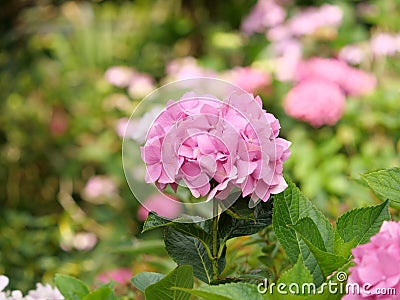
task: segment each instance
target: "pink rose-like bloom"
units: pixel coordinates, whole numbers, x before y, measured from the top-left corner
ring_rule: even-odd
[[[345,103],[345,96],[340,89],[335,83],[321,79],[309,79],[302,82],[290,90],[284,101],[284,109],[288,115],[300,120],[307,122],[315,127],[319,127],[325,124],[332,125],[336,123],[342,116]]]
[[[170,200],[165,198],[168,196],[161,194],[154,194],[144,201],[143,205],[138,209],[137,215],[139,220],[145,221],[148,215],[149,211],[155,212],[160,216],[171,219],[178,217],[182,209],[181,204],[177,200],[170,196],[167,197],[172,199]]]
[[[255,69],[251,67],[236,67],[222,75],[222,79],[223,78],[232,83],[238,86],[244,90],[250,93],[255,93],[262,88],[267,86],[271,82],[271,78],[269,74],[263,71]]]
[[[109,178],[105,176],[92,176],[88,181],[84,189],[84,194],[88,200],[94,200],[101,197],[108,198],[113,197],[117,192],[117,188],[114,182]]]
[[[273,0],[258,0],[257,4],[254,7],[248,16],[244,20],[241,25],[241,30],[246,33],[250,34],[256,32],[261,32],[267,28],[276,26],[282,23],[285,19],[286,15],[286,11],[279,5]]]
[[[133,275],[131,270],[127,268],[118,268],[118,269],[107,271],[97,276],[97,280],[101,282],[102,283],[107,283],[111,281],[114,281],[122,285],[128,284]]]
[[[352,250],[355,265],[349,269],[351,273],[348,279],[348,283],[354,283],[359,285],[361,291],[361,295],[356,295],[348,294],[342,298],[346,300],[359,299],[381,300],[397,299],[400,292],[400,222],[385,221],[382,226],[379,232],[371,238],[369,243],[360,245]],[[390,288],[396,288],[396,295],[378,295],[379,289],[387,289]]]
[[[297,67],[296,76],[297,81],[300,81],[311,78],[318,78],[335,83],[349,95],[357,96],[369,93],[375,89],[376,85],[376,80],[373,75],[352,67],[351,67],[344,62],[336,59],[315,57],[308,60],[300,62]]]
[[[225,199],[235,186],[242,191],[242,197],[251,196],[252,200],[256,202],[260,199],[267,201],[271,194],[275,194],[284,190],[287,185],[282,175],[283,163],[290,155],[289,147],[290,142],[278,137],[280,125],[278,120],[271,114],[262,109],[262,100],[258,97],[254,98],[247,93],[241,94],[234,93],[222,101],[211,95],[198,96],[193,93],[187,93],[177,102],[171,100],[154,122],[148,133],[145,145],[141,149],[143,159],[146,164],[146,182],[150,183],[154,182],[162,191],[169,184],[175,190],[182,180],[188,188],[194,197],[207,196],[211,198]],[[215,181],[215,186],[211,190],[210,180]]]

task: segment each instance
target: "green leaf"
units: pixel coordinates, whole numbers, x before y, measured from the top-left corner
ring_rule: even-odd
[[[334,254],[341,256],[345,258],[349,258],[351,256],[351,252],[352,248],[356,247],[356,243],[355,238],[348,242],[344,242],[337,230],[338,229],[335,229],[334,234],[335,234],[334,247]]]
[[[164,234],[164,239],[167,251],[176,263],[180,265],[191,265],[193,268],[194,275],[201,280],[207,283],[211,283],[212,279],[212,266],[211,255],[209,252],[211,248],[211,241],[207,241],[207,245],[197,238],[183,233],[174,227],[166,227]],[[219,273],[221,273],[225,266],[225,250],[224,250],[219,260],[218,265]]]
[[[327,219],[300,191],[290,179],[285,177],[289,187],[283,192],[275,196],[274,200],[273,219],[273,225],[275,233],[279,241],[285,250],[292,264],[296,263],[300,254],[305,265],[310,271],[314,279],[314,283],[320,284],[325,280],[321,269],[306,243],[296,232],[293,227],[301,218],[308,217],[314,222],[317,227],[323,241],[325,248],[328,252],[333,252],[334,233],[332,226]]]
[[[54,280],[56,285],[56,286],[59,290],[66,300],[80,300],[89,294],[89,290],[87,286],[81,281],[73,277],[65,275],[57,274],[56,275]]]
[[[388,209],[388,200],[380,205],[362,208],[355,209],[347,212],[338,219],[336,226],[338,233],[345,243],[354,240],[355,246],[368,242],[371,236],[372,236],[378,232],[384,220],[390,220],[390,215]]]
[[[324,279],[328,276],[330,275],[339,268],[343,266],[348,260],[340,256],[333,254],[334,253],[324,251],[318,248],[311,242],[305,237],[301,234],[300,235],[301,237],[304,241],[317,261],[317,263],[321,270],[323,275]]]
[[[277,283],[277,285],[282,283],[286,285],[286,289],[287,293],[295,294],[304,295],[308,295],[308,287],[312,288],[315,287],[313,282],[313,278],[309,270],[305,266],[302,260],[301,256],[299,256],[297,263],[289,270],[283,274],[281,276]],[[291,284],[296,284],[299,288],[299,292],[292,293],[289,288]],[[304,291],[302,291],[302,286],[304,286]],[[311,289],[310,291],[311,295],[313,293]],[[307,290],[305,289],[307,286]]]
[[[396,204],[400,204],[400,168],[396,167],[390,169],[382,170],[361,175],[363,180],[365,181],[378,197],[384,201],[388,199],[396,203]]]
[[[308,217],[304,217],[304,218],[299,219],[293,227],[296,231],[308,240],[315,246],[319,249],[323,251],[326,251],[325,245],[321,235],[318,229],[318,228],[312,219]]]
[[[185,291],[193,295],[200,297],[204,299],[213,300],[234,300],[241,299],[262,300],[263,296],[259,293],[257,289],[257,285],[238,282],[240,283],[233,283],[216,285],[204,286],[197,289],[191,289],[193,290],[185,289],[179,289]]]
[[[187,300],[190,298],[190,294],[184,291],[173,289],[176,287],[189,289],[193,288],[193,270],[191,266],[183,265],[179,266],[169,273],[162,279],[156,283],[149,286],[145,289],[145,294],[146,300]]]
[[[83,300],[117,300],[117,298],[113,290],[113,289],[108,286],[103,286],[99,288],[90,293],[83,298]]]
[[[232,238],[242,236],[251,235],[256,233],[268,226],[272,223],[273,198],[266,202],[261,202],[252,209],[247,208],[248,199],[239,198],[234,205],[225,212],[221,214],[219,221],[219,236],[221,240],[226,241]]]
[[[131,281],[136,288],[143,292],[149,286],[161,280],[166,275],[162,274],[153,272],[141,272],[133,277],[132,279],[131,277]]]
[[[142,233],[158,228],[159,228],[173,224],[171,220],[165,219],[159,216],[155,213],[153,212],[149,212],[148,216],[144,224],[143,228]]]

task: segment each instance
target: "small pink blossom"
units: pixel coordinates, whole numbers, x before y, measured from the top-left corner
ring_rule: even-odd
[[[149,211],[155,212],[160,216],[171,219],[178,217],[181,212],[182,208],[180,204],[177,199],[173,198],[172,196],[168,196],[163,194],[154,194],[145,200],[142,205],[138,210],[137,216],[140,221],[145,221],[148,215]],[[166,199],[167,196],[170,199]]]
[[[128,284],[133,275],[131,270],[127,268],[120,268],[108,271],[107,271],[97,276],[97,280],[101,282],[102,283],[107,283],[111,281],[114,281],[122,285]]]
[[[325,124],[332,125],[336,123],[341,117],[343,113],[345,102],[345,97],[339,86],[334,83],[323,79],[315,78],[305,80],[290,90],[284,101],[284,108],[287,114],[295,118],[309,123],[315,127],[319,127]]]
[[[342,60],[351,64],[359,64],[365,59],[365,55],[364,50],[360,47],[356,45],[347,45],[340,50],[339,54],[339,58]]]
[[[301,11],[295,15],[287,22],[289,27],[292,34],[296,36],[309,35],[314,33],[318,29],[324,27],[338,27],[341,23],[343,17],[343,13],[340,7],[338,6],[327,4],[325,4],[320,7],[316,8],[316,7],[309,8]]]
[[[258,0],[257,4],[253,8],[249,15],[243,20],[241,27],[242,31],[249,34],[256,32],[261,32],[267,28],[273,27],[278,25],[282,23],[285,19],[286,15],[286,11],[279,5],[273,0]]]
[[[198,77],[217,77],[217,73],[213,70],[200,66],[195,58],[191,57],[184,57],[180,58],[170,61],[167,66],[166,70],[168,81],[188,79]]]
[[[117,192],[117,188],[114,182],[109,178],[105,176],[92,176],[88,181],[84,189],[84,194],[87,200],[90,201],[96,201],[100,199],[101,198],[110,198],[114,196]]]
[[[123,88],[128,87],[131,80],[135,73],[135,71],[131,68],[124,66],[115,66],[108,69],[105,74],[105,78],[106,78],[108,82],[115,86]]]
[[[271,78],[269,74],[263,71],[255,69],[251,67],[237,67],[224,73],[221,77],[238,86],[244,90],[250,93],[255,93],[270,84]]]
[[[267,201],[270,195],[283,191],[287,186],[282,175],[283,163],[289,156],[289,142],[278,137],[280,125],[276,118],[262,109],[262,100],[258,97],[253,97],[246,93],[240,95],[235,93],[222,101],[211,95],[198,96],[193,93],[187,93],[177,102],[171,101],[155,120],[147,136],[146,144],[141,149],[142,157],[147,166],[146,183],[155,182],[162,191],[169,184],[175,189],[182,181],[188,187],[194,197],[206,196],[210,198],[215,197],[223,200],[235,186],[243,191],[243,196],[251,195],[254,202],[260,199]],[[216,185],[213,189],[209,181],[214,181]]]
[[[372,53],[377,56],[392,56],[396,54],[396,53],[400,51],[399,37],[391,34],[385,33],[380,33],[373,37],[370,42],[370,45]]]
[[[386,300],[393,299],[398,299],[398,294],[400,291],[400,271],[398,266],[400,265],[400,222],[385,221],[382,226],[379,232],[371,238],[369,243],[360,245],[352,250],[355,265],[349,269],[351,273],[348,279],[348,283],[360,285],[361,295],[356,295],[348,294],[343,297],[344,300],[361,299],[369,299],[374,300],[382,299]],[[383,289],[394,288],[396,291],[396,295],[379,295],[379,289]],[[364,288],[365,284],[369,284]]]
[[[142,98],[144,97],[155,89],[155,82],[153,78],[149,75],[143,73],[135,72],[131,79],[129,83],[128,90],[129,95],[133,98]]]

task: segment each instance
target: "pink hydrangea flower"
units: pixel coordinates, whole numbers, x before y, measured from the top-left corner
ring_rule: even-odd
[[[298,64],[296,72],[296,77],[297,81],[300,81],[311,78],[318,78],[335,83],[347,93],[354,96],[357,96],[369,93],[375,89],[376,85],[376,80],[374,76],[358,69],[351,67],[344,62],[336,59],[315,57],[305,61],[303,61]]]
[[[195,197],[205,196],[209,199],[215,197],[223,200],[235,186],[240,189],[244,197],[251,195],[254,202],[260,199],[267,201],[271,194],[275,194],[284,190],[287,186],[282,175],[283,163],[289,156],[289,142],[278,137],[280,125],[278,120],[271,114],[262,109],[262,100],[258,97],[254,98],[246,93],[240,94],[234,93],[223,101],[211,95],[198,96],[193,93],[187,93],[177,102],[171,100],[166,107],[156,119],[149,131],[145,145],[141,148],[142,156],[147,168],[146,177],[146,182],[150,183],[155,182],[162,191],[168,184],[176,190],[178,184],[184,183]]]
[[[282,23],[285,19],[286,15],[286,11],[279,5],[273,0],[258,0],[257,4],[254,7],[250,13],[243,21],[241,25],[241,30],[246,33],[250,34],[256,32],[261,32],[267,28],[273,27],[278,25]]]
[[[332,125],[336,123],[341,117],[343,113],[345,102],[345,96],[339,87],[339,86],[332,82],[318,78],[314,78],[305,80],[290,90],[284,101],[284,109],[288,115],[300,120],[307,122],[315,127],[319,127],[325,124]]]
[[[351,273],[348,279],[348,283],[358,284],[361,291],[361,295],[348,294],[343,297],[344,300],[360,299],[381,300],[398,299],[400,291],[400,272],[399,268],[400,262],[400,222],[385,221],[382,226],[379,232],[371,238],[369,243],[358,246],[352,250],[355,265],[349,269]],[[377,289],[396,288],[396,295],[378,295]]]
[[[170,201],[166,202],[166,195],[162,194],[154,194],[144,201],[138,211],[137,215],[139,220],[145,221],[148,215],[149,211],[155,212],[160,216],[171,219],[178,217],[181,212],[182,208],[180,203],[174,197],[168,196],[170,198],[176,201]]]
[[[122,285],[128,284],[133,275],[131,270],[127,268],[120,268],[108,271],[107,271],[97,276],[97,280],[101,282],[102,283],[107,283],[111,281],[114,281]]]
[[[269,74],[263,71],[249,67],[237,67],[224,73],[221,77],[238,86],[244,90],[250,93],[255,93],[262,88],[267,86],[271,82],[271,78]]]

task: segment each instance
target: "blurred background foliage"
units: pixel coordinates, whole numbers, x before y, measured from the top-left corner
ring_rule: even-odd
[[[40,281],[50,281],[56,272],[77,276],[91,284],[101,272],[118,268],[128,268],[134,273],[144,270],[165,272],[174,265],[167,257],[157,233],[140,235],[141,223],[137,217],[138,204],[128,187],[123,174],[121,158],[121,140],[115,129],[120,118],[129,117],[140,98],[132,97],[126,90],[112,86],[104,77],[105,70],[116,65],[128,66],[152,76],[160,85],[166,76],[166,65],[173,59],[189,56],[195,57],[201,66],[219,71],[252,64],[268,67],[270,53],[265,49],[270,43],[263,33],[248,35],[242,33],[239,26],[257,2],[244,0],[218,1],[207,0],[101,1],[2,0],[1,4],[0,99],[0,274],[7,274],[11,279],[10,287],[26,291]],[[364,61],[359,67],[376,75],[379,85],[373,94],[356,99],[348,98],[343,118],[335,125],[315,128],[287,116],[282,107],[282,100],[293,84],[273,78],[269,86],[259,92],[265,103],[265,108],[277,116],[282,126],[281,135],[292,142],[292,155],[286,164],[286,171],[312,200],[333,220],[345,210],[379,201],[363,186],[356,181],[360,173],[400,165],[400,60],[398,55],[393,57],[380,57]],[[335,56],[344,45],[365,41],[375,32],[400,32],[400,0],[377,0],[373,1],[333,1],[344,11],[344,18],[338,31],[303,37],[304,57],[319,56]],[[287,264],[274,243],[273,233],[267,231],[256,238],[240,239],[233,242],[240,251],[228,254],[236,269],[266,267],[276,271]],[[111,192],[94,200],[84,194],[89,179],[100,175],[113,184]],[[283,1],[289,16],[304,7],[322,5],[324,1],[309,0],[305,1]]]

